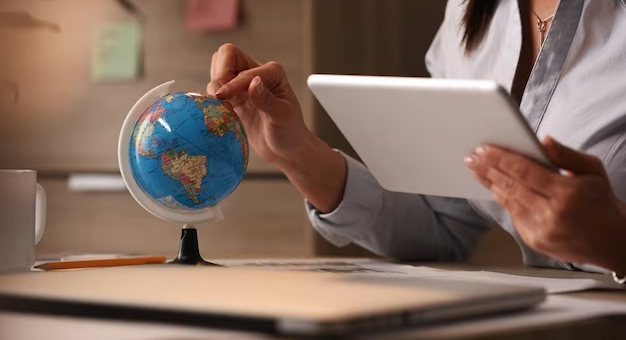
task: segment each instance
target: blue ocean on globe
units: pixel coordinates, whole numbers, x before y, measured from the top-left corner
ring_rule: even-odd
[[[180,210],[197,210],[215,206],[233,192],[244,176],[248,165],[249,151],[247,140],[243,126],[238,117],[220,100],[205,94],[176,92],[162,98],[147,109],[136,122],[130,140],[129,156],[131,172],[141,189],[149,196],[168,208]]]

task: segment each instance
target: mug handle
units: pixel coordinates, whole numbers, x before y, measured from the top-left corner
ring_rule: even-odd
[[[35,224],[35,244],[38,244],[42,238],[45,230],[46,222],[47,200],[47,195],[44,189],[41,185],[37,183],[36,194],[36,201]]]

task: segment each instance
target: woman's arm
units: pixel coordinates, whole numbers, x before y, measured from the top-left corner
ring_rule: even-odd
[[[346,167],[342,157],[337,154],[306,127],[299,102],[293,91],[281,66],[275,62],[261,64],[232,44],[224,44],[213,56],[211,67],[211,81],[207,86],[207,92],[231,103],[234,111],[242,120],[251,146],[264,160],[272,163],[285,173],[296,187],[317,207],[323,211],[332,211],[340,202],[345,180]]]
[[[481,237],[490,227],[489,222],[477,214],[466,200],[390,192],[383,189],[368,170],[362,164],[345,155],[347,166],[347,177],[343,199],[337,209],[325,215],[308,204],[309,215],[313,225],[326,239],[338,246],[356,243],[373,252],[383,256],[406,260],[465,260],[471,255]]]

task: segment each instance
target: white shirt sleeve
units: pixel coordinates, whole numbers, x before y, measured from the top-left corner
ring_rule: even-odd
[[[347,180],[342,201],[335,211],[323,215],[307,202],[308,214],[314,228],[330,242],[338,246],[343,246],[354,243],[382,256],[406,260],[462,260],[468,258],[477,244],[482,234],[489,229],[489,222],[476,213],[466,200],[391,192],[384,190],[365,166],[344,154],[348,168]]]
[[[425,56],[425,66],[432,78],[446,78],[449,73],[448,66],[455,65],[455,60],[457,60],[456,64],[458,64],[458,57],[459,53],[464,56],[463,47],[461,42],[462,36],[459,35],[461,27],[462,17],[464,13],[465,0],[448,0],[446,7],[443,23],[439,27],[433,40]]]

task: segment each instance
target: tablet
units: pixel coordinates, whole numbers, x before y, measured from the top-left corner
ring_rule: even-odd
[[[485,142],[520,153],[549,167],[554,168],[536,136],[507,92],[495,82],[486,80],[459,80],[445,79],[314,74],[307,79],[309,87],[322,106],[347,139],[382,187],[391,191],[458,198],[492,200],[492,193],[477,182],[464,164],[464,158]]]

